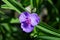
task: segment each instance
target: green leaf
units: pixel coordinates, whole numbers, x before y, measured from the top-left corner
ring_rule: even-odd
[[[45,35],[52,34],[52,37],[54,35],[55,37],[55,35],[60,37],[59,34],[60,36],[59,32],[60,34],[60,32],[55,29],[51,26],[50,26],[47,24],[43,22],[40,22],[39,26],[35,28],[32,34],[34,34],[31,36],[35,37],[36,34],[36,36],[41,35]],[[42,33],[42,31],[43,31],[43,32]],[[49,34],[46,34],[47,33]]]
[[[16,5],[17,6],[18,6],[24,10],[24,11],[28,11],[22,6],[22,4],[13,0],[13,1]]]
[[[31,8],[31,12],[33,8],[33,0],[30,0]]]
[[[53,31],[47,29],[42,26],[38,26],[36,27],[43,31],[50,34],[60,37],[60,34]]]
[[[4,14],[2,15],[6,14],[2,11],[0,11],[0,14]]]
[[[14,10],[14,9],[10,7],[5,4],[0,6],[2,7],[1,8],[5,9],[9,9]]]
[[[44,27],[45,28],[55,32],[59,33],[56,29],[49,25],[41,21],[39,25]]]
[[[13,17],[10,22],[11,23],[19,23],[19,19],[17,18],[14,19]]]
[[[36,0],[36,5],[35,3],[36,9],[36,11],[39,16],[41,11],[41,6],[43,2],[43,0]]]
[[[5,3],[7,3],[5,4],[16,10],[18,13],[22,13],[13,5],[15,4],[11,4],[9,1],[5,0],[1,0]],[[8,4],[9,4],[10,5],[8,5]]]
[[[26,7],[30,5],[30,1],[32,0],[23,0],[19,2],[22,3],[23,6]]]
[[[0,25],[4,26],[5,29],[9,32],[11,32],[9,25],[7,23],[3,23]]]
[[[60,40],[60,38],[56,37],[46,36],[40,36],[42,35],[38,36],[38,38],[48,40]]]
[[[52,5],[56,12],[57,15],[59,12],[58,10],[54,5],[52,1],[53,0],[48,0],[48,2]]]
[[[24,7],[23,7],[21,3],[16,2],[15,0],[1,0],[5,3],[7,3],[5,4],[17,11],[18,13],[22,13],[20,11],[24,10],[25,11],[26,11]],[[8,5],[8,4],[9,4],[10,5]]]

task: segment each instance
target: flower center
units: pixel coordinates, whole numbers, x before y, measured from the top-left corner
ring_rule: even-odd
[[[32,19],[26,18],[26,23],[29,24],[30,24],[31,20]]]

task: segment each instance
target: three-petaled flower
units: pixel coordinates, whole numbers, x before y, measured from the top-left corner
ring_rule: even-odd
[[[21,23],[21,27],[23,30],[24,31],[27,33],[31,32],[34,28],[34,26],[35,26],[39,23],[40,19],[38,15],[35,13],[30,14],[29,12],[22,12],[19,17],[20,23]]]

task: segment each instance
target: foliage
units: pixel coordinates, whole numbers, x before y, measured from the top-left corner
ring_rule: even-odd
[[[2,0],[1,3],[2,1],[0,11],[0,40],[60,40],[60,13],[59,15],[60,11],[58,10],[60,10],[59,6],[60,8],[60,0],[55,0],[57,1],[53,0]],[[19,19],[18,18],[21,12],[28,11],[30,11],[25,8],[28,6],[30,6],[31,12],[35,12],[39,15],[41,20],[40,21],[40,22],[34,29],[31,33],[27,33],[23,32],[21,28],[20,27]],[[46,10],[47,12],[47,14],[43,14],[45,13]],[[45,11],[42,10],[46,9],[45,10]],[[35,9],[37,10],[34,10]]]

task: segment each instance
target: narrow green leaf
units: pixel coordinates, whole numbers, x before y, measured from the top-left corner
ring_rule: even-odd
[[[53,31],[47,29],[42,26],[38,26],[36,27],[43,31],[50,34],[60,37],[60,34]]]
[[[3,25],[5,29],[9,32],[10,32],[10,28],[8,24],[6,23],[4,23],[0,24]]]
[[[2,7],[0,8],[9,9],[14,10],[14,9],[10,7],[5,4],[0,6]]]
[[[0,11],[0,14],[4,14],[2,15],[6,14],[2,11]]]
[[[33,0],[30,0],[31,8],[31,12],[33,8]]]
[[[8,1],[7,0],[2,0],[3,2],[6,3],[7,5],[16,10],[18,13],[22,13],[20,12],[21,11],[14,6],[14,4],[12,4]],[[12,3],[13,3],[13,2]],[[9,4],[9,5],[8,4]]]
[[[60,40],[60,38],[56,37],[46,36],[38,36],[38,38],[48,40]]]
[[[59,33],[56,29],[49,25],[41,21],[39,25],[44,27],[45,28],[55,32]]]
[[[19,2],[25,7],[29,6],[30,4],[30,0],[23,0]]]
[[[36,3],[38,7],[39,0],[36,0]]]
[[[17,17],[16,19],[12,18],[10,22],[11,23],[19,23],[19,19]]]
[[[48,0],[48,2],[52,5],[58,15],[59,12],[58,9],[55,7],[52,1],[53,0]]]
[[[13,2],[24,10],[27,11],[22,5],[22,4],[13,0]]]

